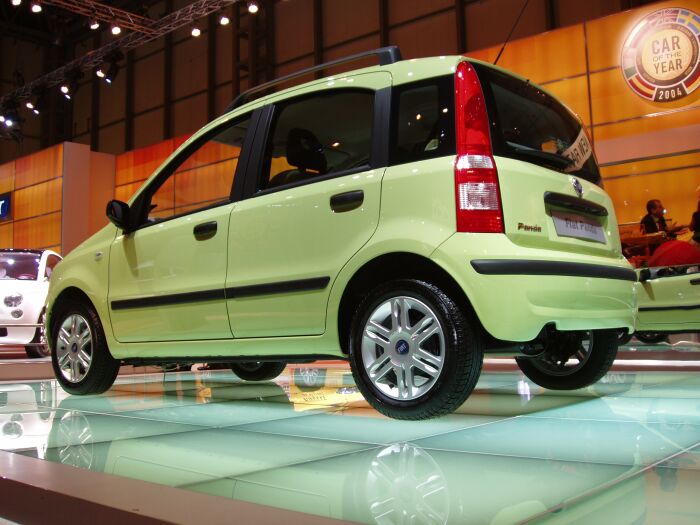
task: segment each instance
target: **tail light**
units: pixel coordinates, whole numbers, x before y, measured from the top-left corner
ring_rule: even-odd
[[[488,118],[483,92],[475,70],[468,62],[460,62],[455,75],[456,135],[455,186],[456,190],[457,232],[503,233],[503,217],[496,165],[493,157]]]

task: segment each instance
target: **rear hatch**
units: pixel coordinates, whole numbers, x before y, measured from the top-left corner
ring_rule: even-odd
[[[611,200],[601,187],[601,177],[591,143],[580,119],[551,95],[529,82],[476,61],[473,65],[481,82],[490,122],[491,139],[500,188],[505,234],[516,244],[529,247],[619,258],[621,252],[617,224]]]

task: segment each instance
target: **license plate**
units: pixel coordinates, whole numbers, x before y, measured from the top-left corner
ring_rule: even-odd
[[[551,212],[555,227],[558,236],[569,237],[588,240],[605,244],[606,238],[602,226],[594,219],[586,217],[581,215],[556,211]]]

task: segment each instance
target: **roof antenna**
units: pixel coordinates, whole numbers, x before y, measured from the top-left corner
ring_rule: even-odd
[[[493,64],[496,65],[512,35],[518,24],[530,0],[525,0],[524,4],[508,36],[504,42]]]

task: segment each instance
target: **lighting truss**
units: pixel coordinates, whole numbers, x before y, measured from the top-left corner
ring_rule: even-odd
[[[43,4],[58,7],[71,12],[84,16],[88,19],[95,19],[108,24],[114,23],[124,30],[133,31],[146,34],[150,34],[154,32],[154,21],[140,15],[91,0],[43,0]]]
[[[125,53],[130,50],[136,48],[219,10],[236,3],[241,0],[198,0],[156,21],[151,22],[151,31],[147,32],[134,31],[95,50],[89,52],[85,55],[66,64],[62,67],[40,77],[10,93],[0,98],[0,105],[12,103],[23,103],[30,99],[34,91],[42,88],[50,89],[64,82],[72,71],[91,72],[102,64],[107,56],[120,50]]]

